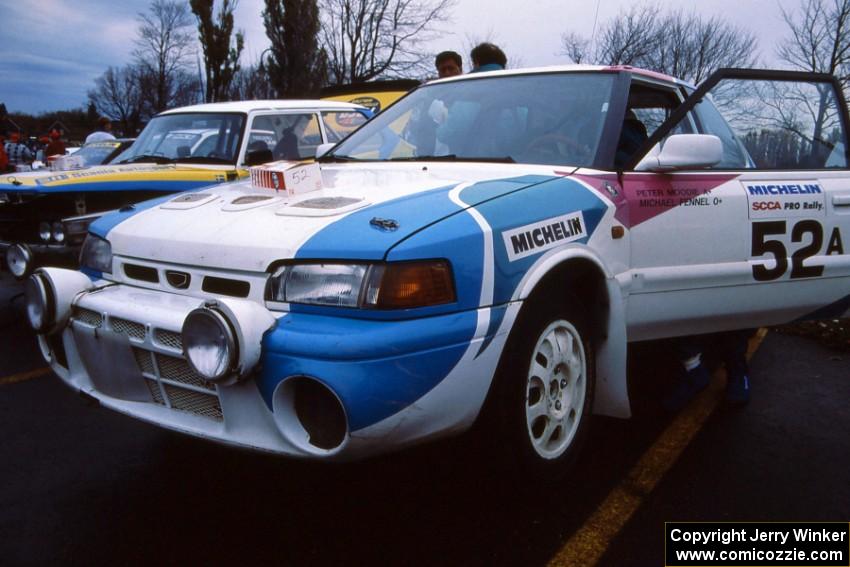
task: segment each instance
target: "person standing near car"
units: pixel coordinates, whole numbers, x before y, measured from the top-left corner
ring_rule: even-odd
[[[6,133],[5,129],[0,129],[0,173],[8,171],[9,167],[9,162],[8,157],[5,151]]]
[[[460,75],[463,73],[462,57],[457,52],[451,51],[443,51],[436,56],[435,61],[435,67],[438,74],[438,78],[445,78]]]
[[[50,141],[46,146],[44,150],[44,154],[46,158],[51,156],[60,155],[64,155],[66,150],[64,141],[61,140],[61,133],[56,129],[52,129],[49,134]]]
[[[473,65],[472,73],[500,70],[504,70],[507,65],[507,59],[505,54],[499,47],[494,44],[485,42],[481,43],[471,50],[470,54]]]
[[[677,412],[686,406],[697,394],[708,386],[711,377],[703,359],[704,353],[710,350],[717,358],[719,363],[725,366],[727,377],[725,399],[728,404],[738,406],[747,404],[750,399],[750,387],[749,370],[746,356],[749,340],[755,333],[757,329],[744,329],[703,335],[682,337],[672,340],[672,348],[682,367],[674,385],[662,400],[662,405],[667,411]]]
[[[11,132],[10,139],[5,145],[5,151],[7,155],[9,168],[13,169],[17,166],[22,165],[28,165],[34,160],[34,155],[26,145],[21,142],[19,132]]]
[[[110,119],[104,116],[103,116],[98,119],[98,130],[88,135],[84,143],[94,142],[97,141],[114,140],[115,136],[111,132],[112,127]]]

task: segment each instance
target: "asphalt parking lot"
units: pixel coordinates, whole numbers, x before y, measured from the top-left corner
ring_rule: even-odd
[[[765,521],[850,520],[850,354],[830,350],[808,339],[768,332],[750,360],[754,398],[747,408],[735,410],[718,404],[720,381],[678,416],[664,415],[656,402],[671,375],[660,345],[641,345],[633,351],[631,370],[635,417],[630,421],[596,418],[582,460],[566,480],[548,485],[504,475],[471,450],[463,437],[360,463],[333,465],[299,462],[229,449],[170,433],[90,405],[48,373],[23,318],[18,286],[4,273],[0,275],[0,480],[0,562],[4,565],[204,564],[349,565],[562,565],[663,565],[663,521]]]

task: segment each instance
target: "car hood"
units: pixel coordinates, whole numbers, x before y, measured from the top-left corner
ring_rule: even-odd
[[[234,180],[247,174],[246,170],[238,171],[234,166],[165,164],[161,165],[141,164],[106,165],[71,171],[50,171],[28,172],[0,175],[0,193],[45,194],[71,192],[125,191],[142,190],[158,190],[174,192],[211,184]]]
[[[509,165],[411,164],[343,164],[322,166],[323,189],[294,196],[271,189],[255,187],[248,181],[226,184],[153,201],[104,217],[91,226],[91,232],[110,240],[115,255],[174,264],[255,272],[264,271],[275,261],[295,258],[380,260],[396,244],[424,228],[482,202],[567,174],[550,168]]]

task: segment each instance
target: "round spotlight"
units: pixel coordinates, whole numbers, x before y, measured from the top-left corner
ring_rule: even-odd
[[[32,269],[33,265],[33,254],[29,247],[24,244],[17,243],[6,250],[6,263],[11,273],[18,279],[22,279],[28,275]]]
[[[184,353],[192,369],[206,380],[213,382],[225,379],[233,373],[238,359],[237,345],[233,328],[224,315],[218,311],[207,308],[198,308],[189,313],[184,322],[182,330]]]
[[[52,237],[55,242],[60,243],[64,242],[66,237],[64,224],[60,222],[54,222],[52,225]]]
[[[40,222],[38,228],[39,232],[39,236],[43,242],[49,242],[51,238],[52,234],[52,228],[50,222]]]
[[[29,277],[24,288],[27,316],[31,327],[38,333],[45,333],[51,328],[55,320],[55,300],[51,286],[39,272]]]

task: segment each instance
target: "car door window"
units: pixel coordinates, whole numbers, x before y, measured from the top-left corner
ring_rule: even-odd
[[[321,113],[322,118],[327,136],[327,142],[335,143],[338,142],[367,121],[366,116],[356,111],[326,111]]]
[[[682,98],[675,90],[637,82],[633,82],[630,87],[627,105],[622,127],[615,154],[615,167],[620,168],[626,164],[629,160],[682,102]],[[691,118],[687,116],[670,134],[692,133],[693,129]]]
[[[249,131],[247,152],[270,151],[274,160],[300,160],[314,157],[316,148],[322,141],[318,118],[315,113],[303,112],[282,113],[257,115],[252,120]]]

